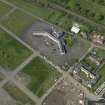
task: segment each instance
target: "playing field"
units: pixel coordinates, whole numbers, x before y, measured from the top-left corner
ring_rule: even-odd
[[[11,37],[8,35],[10,34],[8,34],[2,30],[0,30],[0,65],[5,68],[8,69],[12,70],[14,69],[24,61],[31,53],[32,52],[17,41]]]
[[[28,88],[34,92],[34,93],[40,97],[41,96],[55,83],[55,79],[56,81],[58,77],[59,79],[60,74],[56,69],[47,63],[41,58],[40,57],[36,57],[35,59],[30,62],[31,63],[27,65],[23,70],[23,72],[30,76],[31,77],[31,81],[28,85]]]
[[[4,19],[4,22],[3,20],[2,24],[11,31],[15,33],[15,34],[19,36],[23,33],[24,33],[24,30],[25,32],[27,28],[30,27],[35,20],[36,19],[32,17],[19,10],[14,11],[12,14],[10,14],[8,18]]]
[[[0,1],[0,17],[4,16],[8,11],[12,9],[13,8],[4,3]]]

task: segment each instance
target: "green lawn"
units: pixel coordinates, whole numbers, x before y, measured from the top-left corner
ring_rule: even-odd
[[[100,49],[98,48],[93,49],[95,50],[98,56],[104,58],[105,60],[105,50]]]
[[[51,13],[48,19],[50,21],[53,23],[59,22],[59,20],[62,16],[63,15],[62,12],[58,11],[56,11],[56,10],[52,12],[52,15]]]
[[[31,55],[31,51],[25,47],[17,41],[11,37],[5,32],[1,30],[0,31],[0,65],[5,68],[8,69],[12,70],[14,69],[19,65],[30,55]]]
[[[35,20],[36,19],[32,17],[22,12],[23,11],[16,10],[15,12],[10,15],[9,16],[9,17],[2,22],[2,24],[17,35],[19,35],[20,36],[27,28],[31,26],[31,25]]]
[[[3,86],[3,87],[13,99],[15,99],[17,103],[17,105],[24,105],[28,104],[31,105],[35,105],[35,103],[24,93],[17,87],[16,86],[15,84],[11,83],[8,82],[8,83]]]
[[[23,70],[24,73],[28,74],[31,78],[32,79],[30,83],[29,83],[27,87],[34,92],[37,96],[41,97],[55,82],[55,79],[58,79],[60,75],[59,71],[58,73],[56,69],[49,64],[44,61],[46,60],[41,59],[43,58],[37,57],[35,59],[30,62],[31,63],[27,65]]]
[[[0,1],[0,17],[4,16],[8,11],[12,9],[13,8],[4,3]]]
[[[35,4],[35,3],[22,0],[6,0],[8,1],[22,8],[23,8],[28,11],[32,13],[33,15],[38,16],[47,20],[55,24],[57,23],[60,24],[62,23],[62,26],[65,28],[69,28],[67,27],[72,26],[71,21],[72,21],[72,17],[67,18],[67,17],[62,15],[65,15],[60,11],[50,8],[47,8],[43,6],[42,7]]]
[[[15,4],[16,5],[28,11],[33,14],[33,15],[38,16],[51,22],[54,23],[58,22],[61,16],[62,16],[62,12],[60,11],[59,11],[49,8],[43,7],[45,6],[38,5],[30,1],[30,2],[22,0],[16,0],[18,1],[12,0],[6,0],[8,1]]]
[[[41,17],[46,18],[51,14],[51,10],[48,9],[44,7],[42,7],[38,5],[37,5],[31,1],[26,0],[28,1],[24,0],[6,0],[18,6],[23,8],[28,11],[32,13],[33,15]]]
[[[64,28],[72,27],[73,25],[73,21],[74,23],[73,17],[69,17],[65,16],[66,17],[62,17],[59,19],[59,23],[61,23]]]

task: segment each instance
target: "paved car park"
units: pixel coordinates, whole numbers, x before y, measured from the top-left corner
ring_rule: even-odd
[[[46,32],[50,32],[52,28],[52,26],[46,23],[38,21],[35,21],[35,23],[33,23],[32,27],[21,36],[21,39],[30,45],[31,47],[40,52],[41,55],[46,56],[46,58],[47,58],[52,61],[55,65],[60,65],[58,66],[62,67],[66,65],[70,66],[76,62],[76,61],[82,57],[87,50],[86,44],[88,44],[83,40],[82,40],[79,38],[77,38],[74,42],[73,46],[71,48],[67,48],[67,53],[65,55],[61,55],[59,51],[59,49],[56,43],[55,43],[51,40],[45,37],[39,36],[35,37],[37,36],[33,36],[33,32],[37,32],[39,31]],[[61,29],[57,29],[56,27],[54,28],[58,31],[56,32],[62,32],[62,30]]]

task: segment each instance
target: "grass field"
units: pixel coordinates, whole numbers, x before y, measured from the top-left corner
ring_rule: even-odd
[[[35,105],[35,103],[24,93],[17,87],[16,88],[15,84],[11,83],[8,82],[8,83],[3,86],[3,87],[13,99],[15,99],[17,103],[17,105],[27,105],[25,104],[31,105]]]
[[[99,57],[100,57],[105,59],[105,50],[103,50],[98,48],[94,48],[94,49]]]
[[[33,15],[38,16],[44,19],[51,21],[53,23],[57,22],[57,18],[58,20],[59,18],[62,14],[62,12],[57,11],[50,8],[47,8],[43,6],[37,5],[34,3],[30,1],[30,2],[22,0],[16,0],[18,1],[10,0],[6,0],[18,6],[19,7],[20,7],[28,11],[33,14]]]
[[[30,50],[26,48],[21,44],[17,41],[11,37],[8,35],[10,34],[8,34],[2,30],[0,30],[0,65],[5,68],[8,69],[12,70],[14,69],[24,61],[31,53],[31,52]]]
[[[31,26],[31,25],[35,20],[36,19],[18,10],[15,11],[15,12],[10,15],[9,16],[9,17],[2,22],[2,24],[17,35],[19,35],[19,36],[25,31],[26,31],[27,28]]]
[[[67,28],[68,27],[72,27],[74,22],[74,20],[73,19],[69,19],[73,17],[69,17],[65,16],[66,17],[63,17],[59,19],[59,23],[61,23],[63,27]]]
[[[59,22],[59,18],[61,18],[63,14],[61,13],[63,12],[56,11],[55,9],[55,11],[51,13],[48,20],[52,22],[52,23]]]
[[[60,74],[61,73],[57,72],[57,70],[47,63],[41,58],[40,57],[36,57],[35,59],[30,62],[31,63],[27,65],[23,70],[23,72],[27,74],[31,77],[31,81],[28,86],[28,88],[34,92],[37,96],[41,97],[55,82],[55,79],[59,78]]]
[[[19,7],[21,7],[26,10],[30,12],[36,16],[37,16],[41,17],[46,18],[50,15],[52,11],[44,7],[39,6],[35,5],[36,4],[31,1],[27,2],[29,1],[21,0],[6,0],[18,6]]]
[[[12,9],[13,8],[4,3],[0,1],[0,17],[4,16],[8,11]]]

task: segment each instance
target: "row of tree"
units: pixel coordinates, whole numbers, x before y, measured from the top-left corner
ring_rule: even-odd
[[[94,2],[101,5],[105,6],[105,0],[91,0]]]
[[[80,14],[93,20],[100,23],[100,22],[104,23],[103,22],[105,18],[105,14],[103,12],[99,11],[97,11],[93,8],[85,7],[85,4],[83,7],[83,3],[81,6],[81,2],[78,0],[47,0],[55,3],[56,3],[60,5],[62,5],[66,8],[78,13],[79,14]],[[91,0],[91,1],[99,3],[103,3],[101,4],[105,3],[105,0]]]

